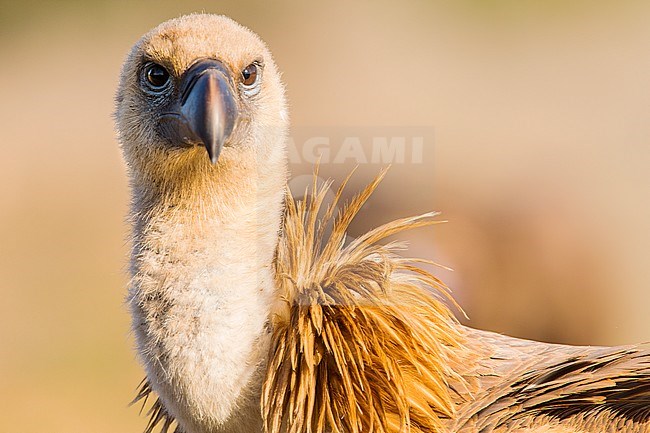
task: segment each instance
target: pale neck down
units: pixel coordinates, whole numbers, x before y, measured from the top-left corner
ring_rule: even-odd
[[[256,400],[259,392],[259,372],[268,351],[268,321],[274,290],[273,259],[278,240],[286,177],[284,161],[281,154],[275,162],[267,160],[264,166],[237,164],[226,159],[218,170],[198,171],[204,178],[187,177],[170,188],[161,183],[154,185],[141,179],[133,179],[134,199],[134,243],[131,269],[133,276],[129,297],[133,318],[133,327],[139,351],[153,389],[159,394],[167,410],[186,427],[187,433],[215,431],[228,422],[235,408]],[[156,191],[155,194],[139,195],[137,191]],[[251,423],[258,418],[259,410],[255,411]],[[199,419],[201,424],[190,428]]]

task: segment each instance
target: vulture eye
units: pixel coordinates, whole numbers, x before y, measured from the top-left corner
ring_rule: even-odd
[[[152,90],[159,91],[165,88],[170,79],[170,75],[168,71],[162,66],[158,64],[154,63],[150,63],[145,66],[144,71],[144,77],[146,80],[147,84]]]
[[[243,85],[247,87],[251,87],[256,84],[258,77],[258,66],[254,63],[249,65],[242,71]]]

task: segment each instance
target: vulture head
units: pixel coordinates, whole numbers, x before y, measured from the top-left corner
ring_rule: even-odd
[[[144,35],[133,47],[123,67],[116,99],[116,123],[126,160],[134,175],[161,181],[199,174],[209,175],[224,169],[241,166],[267,171],[278,170],[284,166],[285,140],[288,121],[283,85],[271,54],[264,42],[253,32],[225,16],[194,14],[165,22]]]

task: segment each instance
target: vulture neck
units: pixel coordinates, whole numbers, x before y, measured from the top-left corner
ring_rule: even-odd
[[[273,259],[277,244],[286,179],[286,170],[283,154],[266,159],[258,166],[259,159],[252,155],[233,157],[224,153],[215,167],[210,164],[204,150],[194,160],[184,161],[176,167],[185,167],[152,180],[132,166],[134,240],[131,269],[133,277],[129,297],[137,345],[153,390],[157,392],[169,414],[182,424],[186,433],[221,431],[224,427],[234,431],[252,431],[260,425],[259,402],[260,375],[269,345],[268,323],[271,300],[274,290]],[[236,410],[239,419],[248,406],[251,414],[237,430],[228,427]]]

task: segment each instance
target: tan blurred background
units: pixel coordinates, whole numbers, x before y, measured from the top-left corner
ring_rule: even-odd
[[[124,299],[125,289],[127,183],[111,120],[112,100],[122,59],[133,42],[157,22],[185,13],[202,10],[227,14],[258,32],[270,44],[287,82],[294,127],[336,131],[393,127],[427,132],[422,164],[397,163],[353,230],[358,231],[391,218],[436,209],[451,222],[411,234],[411,254],[430,257],[456,270],[436,272],[451,286],[475,326],[524,337],[576,344],[621,344],[650,339],[650,24],[650,1],[538,1],[506,0],[320,2],[99,1],[0,2],[0,120],[0,432],[142,432],[146,420],[127,405],[142,374],[133,353]],[[323,164],[322,173],[340,180],[357,163],[349,159],[341,164]],[[382,165],[363,163],[355,178],[355,187],[369,181]],[[294,164],[294,173],[309,173],[308,164]]]

